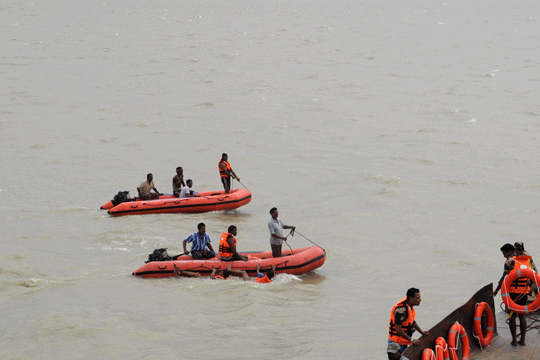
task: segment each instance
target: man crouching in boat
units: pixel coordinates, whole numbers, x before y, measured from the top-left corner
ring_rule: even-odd
[[[211,276],[210,274],[210,279],[226,279],[231,275],[237,276],[242,278],[242,279],[246,281],[250,279],[246,271],[242,270],[233,270],[232,268],[232,264],[229,264],[226,270],[218,271],[215,267],[212,271]]]
[[[137,188],[140,200],[147,200],[158,199],[160,195],[164,195],[158,191],[155,187],[155,186],[153,182],[153,175],[154,174],[151,173],[147,174],[147,180],[142,182]],[[152,193],[151,190],[155,190],[155,193]]]
[[[201,222],[197,225],[198,230],[183,241],[184,254],[188,255],[190,253],[187,249],[186,246],[188,242],[192,242],[191,252],[193,259],[198,260],[203,258],[207,259],[214,258],[215,254],[213,247],[212,247],[209,235],[206,233],[206,229],[205,224]]]
[[[411,343],[416,346],[419,345],[419,340],[411,338],[415,330],[426,336],[429,335],[429,331],[423,331],[415,321],[415,311],[414,306],[418,306],[420,304],[421,300],[420,290],[416,288],[411,288],[407,290],[406,297],[398,302],[392,309],[390,319],[388,344],[395,342],[399,344],[401,349],[401,353],[403,353]]]
[[[219,255],[221,256],[221,260],[226,261],[230,261],[239,260],[248,261],[248,257],[243,255],[238,254],[236,247],[237,241],[235,237],[237,234],[237,230],[236,226],[232,225],[228,227],[228,232],[223,233],[220,239],[219,250]]]

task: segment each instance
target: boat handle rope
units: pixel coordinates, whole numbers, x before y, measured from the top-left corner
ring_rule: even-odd
[[[290,232],[292,232],[292,236],[294,236],[294,233],[297,233],[298,234],[313,244],[319,247],[324,250],[324,248],[323,248],[319,245],[309,239],[294,229]]]

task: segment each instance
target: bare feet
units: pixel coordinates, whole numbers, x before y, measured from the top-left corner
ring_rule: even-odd
[[[518,344],[516,340],[513,340],[511,343],[512,346],[517,346]]]
[[[526,346],[526,344],[524,340],[522,340],[517,343],[522,346]]]

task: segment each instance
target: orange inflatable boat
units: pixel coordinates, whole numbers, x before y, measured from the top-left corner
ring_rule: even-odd
[[[225,194],[224,191],[219,191],[199,192],[197,197],[193,197],[179,198],[172,195],[163,196],[155,200],[140,200],[123,202],[109,209],[108,213],[114,216],[132,215],[139,214],[174,213],[199,213],[203,212],[227,210],[235,209],[247,204],[251,201],[251,193],[246,189],[233,189],[229,194]],[[105,204],[102,209],[109,205]]]
[[[301,275],[314,270],[322,266],[326,259],[326,253],[324,249],[318,246],[308,247],[282,251],[282,256],[274,259],[271,251],[259,252],[240,253],[249,257],[249,261],[222,261],[217,253],[215,258],[207,260],[195,260],[189,255],[181,255],[178,260],[170,261],[157,261],[149,262],[134,272],[133,275],[145,278],[152,278],[173,277],[174,264],[181,269],[187,271],[197,272],[204,276],[209,276],[214,268],[221,270],[227,269],[228,265],[232,263],[232,269],[239,270],[245,270],[249,276],[255,277],[257,265],[260,264],[261,271],[266,271],[271,269],[272,265],[276,265],[276,273],[284,273],[296,275]]]

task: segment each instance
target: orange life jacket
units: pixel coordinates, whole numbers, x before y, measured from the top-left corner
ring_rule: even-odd
[[[224,232],[220,238],[219,251],[220,256],[225,257],[229,257],[233,256],[232,250],[227,241],[228,237],[232,236],[234,240],[234,245],[236,248],[237,241],[235,237],[230,233]]]
[[[525,278],[519,278],[511,283],[509,292],[511,293],[528,294],[530,291],[529,279]],[[532,269],[531,262],[530,263],[531,256],[523,255],[519,256],[513,256],[514,262],[514,267],[511,271],[516,271],[524,266]]]
[[[271,282],[271,278],[270,280],[267,275],[266,275],[262,278],[257,277],[256,280],[259,283],[269,283]]]
[[[218,279],[224,279],[223,276],[219,275],[216,275],[215,278]]]
[[[389,331],[389,340],[393,341],[401,345],[409,345],[412,343],[404,338],[398,335],[396,331],[395,316],[394,312],[398,307],[405,306],[407,310],[407,317],[402,324],[402,328],[407,335],[412,336],[415,330],[414,328],[415,318],[415,310],[407,304],[407,298],[404,298],[395,305],[392,309],[390,318]]]
[[[230,175],[229,173],[231,169],[230,163],[228,161],[220,160],[219,164],[218,162],[218,167],[220,174],[221,177],[229,177]],[[222,169],[220,165],[222,165],[220,164],[224,163],[226,167],[225,170]]]

